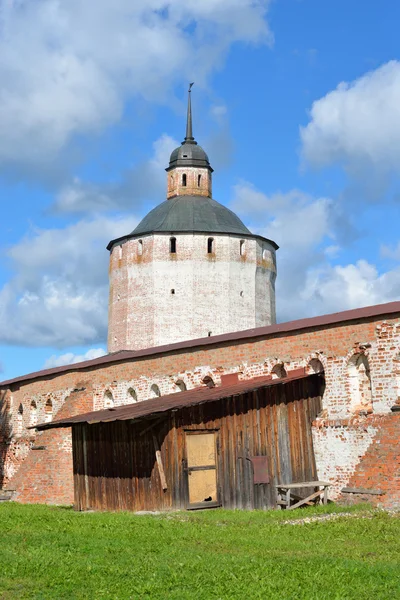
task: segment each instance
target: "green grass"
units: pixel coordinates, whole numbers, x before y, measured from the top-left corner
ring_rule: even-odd
[[[312,599],[343,599],[371,600],[400,598],[400,518],[363,507],[354,507],[355,517],[297,525],[283,524],[286,519],[299,519],[321,513],[345,510],[334,506],[292,511],[250,512],[215,510],[154,515],[136,515],[128,513],[77,513],[68,508],[6,504],[0,505],[0,600],[32,598],[58,600],[65,599],[186,599],[195,600],[260,598],[267,600]]]

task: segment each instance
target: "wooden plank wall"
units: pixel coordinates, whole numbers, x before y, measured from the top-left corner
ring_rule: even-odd
[[[187,503],[187,479],[185,469],[185,430],[215,430],[217,437],[217,457],[220,504],[226,508],[259,509],[273,508],[276,504],[275,484],[317,479],[312,440],[311,424],[321,409],[321,376],[313,375],[301,380],[296,380],[283,386],[271,386],[239,396],[182,409],[166,414],[165,418],[143,434],[149,426],[149,421],[134,423],[127,421],[92,424],[80,424],[73,427],[73,440],[75,505],[78,510],[160,510],[185,508]],[[254,484],[250,456],[268,456],[270,484]],[[163,492],[156,462],[153,435],[158,437],[168,488]]]

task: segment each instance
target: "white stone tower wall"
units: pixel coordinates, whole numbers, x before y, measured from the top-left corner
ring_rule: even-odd
[[[275,251],[272,245],[257,238],[241,238],[231,235],[197,234],[176,234],[176,253],[170,253],[170,235],[156,234],[126,241],[122,247],[122,258],[118,245],[111,251],[110,264],[109,352],[127,349],[135,350],[204,337],[210,333],[216,335],[275,323],[275,296],[274,287],[276,274]],[[213,237],[213,254],[208,253],[208,237]],[[240,253],[241,241],[245,244],[244,254]]]

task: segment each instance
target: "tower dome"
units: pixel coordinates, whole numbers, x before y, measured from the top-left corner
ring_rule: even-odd
[[[190,143],[183,141],[180,147],[173,150],[170,157],[169,166],[166,170],[168,171],[178,166],[184,167],[197,166],[211,169],[209,159],[203,148],[195,142],[194,143]]]
[[[111,241],[107,247],[110,251],[110,291],[108,348],[110,352],[126,349],[136,350],[268,325],[275,322],[275,305],[276,251],[278,247],[274,242],[251,232],[235,213],[212,198],[212,169],[207,154],[193,137],[191,96],[191,84],[189,90],[185,140],[171,154],[167,172],[167,199],[150,211],[130,234]]]
[[[148,213],[131,234],[133,236],[144,235],[157,232],[172,233],[192,233],[196,232],[229,234],[247,236],[252,234],[235,213],[211,198],[194,196],[178,196],[160,204]]]

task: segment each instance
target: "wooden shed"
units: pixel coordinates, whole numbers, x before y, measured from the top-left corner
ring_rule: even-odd
[[[213,388],[203,387],[129,405],[93,412],[37,426],[39,430],[57,427],[72,427],[75,508],[79,510],[155,510],[190,509],[220,506],[235,509],[266,509],[276,507],[276,484],[317,480],[312,435],[312,422],[321,410],[323,376],[297,374],[293,377],[281,380],[265,377],[233,382]]]

